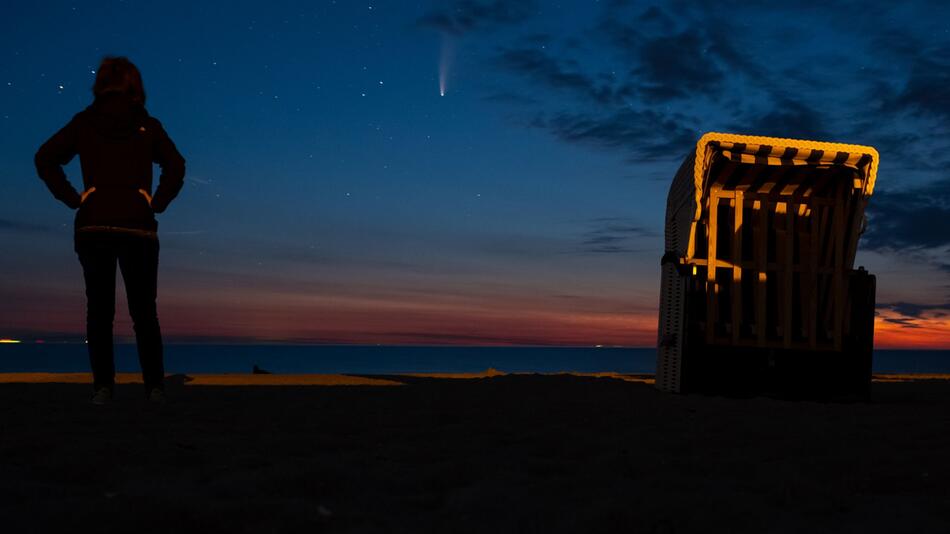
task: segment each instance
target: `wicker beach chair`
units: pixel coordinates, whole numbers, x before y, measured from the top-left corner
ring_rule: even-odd
[[[813,390],[867,394],[870,382],[874,310],[875,278],[862,269],[852,269],[858,241],[865,224],[864,209],[873,191],[878,163],[877,150],[867,146],[717,133],[704,134],[677,172],[668,195],[659,317],[656,387],[667,392],[780,390],[810,394]]]

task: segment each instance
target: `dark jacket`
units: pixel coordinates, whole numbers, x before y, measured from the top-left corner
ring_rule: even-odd
[[[79,208],[75,220],[76,231],[125,231],[154,235],[158,228],[154,214],[163,212],[182,188],[186,163],[158,120],[149,116],[145,108],[122,95],[109,95],[99,98],[85,110],[75,115],[71,121],[41,146],[35,156],[37,172],[54,196],[71,208]],[[84,189],[96,188],[81,203],[81,196],[66,178],[62,166],[70,162],[77,153],[80,158]],[[152,193],[152,162],[160,164],[161,174],[150,205],[139,189]]]

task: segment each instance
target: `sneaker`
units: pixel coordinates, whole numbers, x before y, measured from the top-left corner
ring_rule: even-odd
[[[149,393],[148,400],[151,402],[162,404],[166,401],[166,397],[164,391],[159,388],[152,388]]]
[[[106,387],[101,387],[96,389],[91,401],[94,405],[103,405],[107,404],[111,401],[112,397],[112,392],[110,388]]]

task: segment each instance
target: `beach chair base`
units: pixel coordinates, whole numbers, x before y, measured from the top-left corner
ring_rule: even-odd
[[[875,288],[875,277],[860,268],[849,275],[849,327],[840,350],[707,344],[705,330],[695,318],[702,315],[702,306],[705,296],[701,291],[685,291],[680,309],[684,311],[683,316],[671,324],[682,327],[679,335],[667,336],[675,342],[675,347],[659,347],[657,387],[667,392],[747,396],[761,395],[803,399],[823,399],[842,398],[869,399],[872,366]],[[681,285],[690,287],[688,280]]]

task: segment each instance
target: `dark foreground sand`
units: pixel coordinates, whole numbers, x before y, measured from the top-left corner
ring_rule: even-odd
[[[82,384],[0,383],[0,532],[489,532],[938,532],[950,532],[950,381],[934,380],[875,382],[873,403],[830,404],[774,400],[665,395],[642,382],[607,377],[512,375],[483,378],[374,377],[403,385],[297,386],[170,385],[167,405],[148,405],[138,384],[120,385],[116,402],[104,408],[88,404],[89,386]]]

